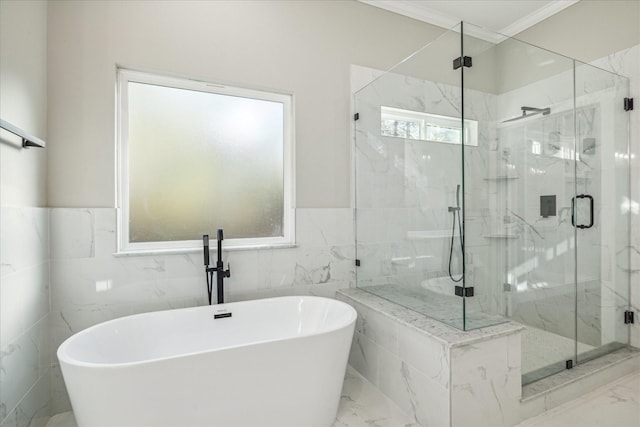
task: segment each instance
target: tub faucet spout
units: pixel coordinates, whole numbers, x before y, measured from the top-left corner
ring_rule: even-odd
[[[217,284],[217,303],[220,304],[224,303],[224,278],[230,277],[230,266],[228,263],[225,271],[222,256],[222,251],[223,229],[218,229],[217,234],[217,261],[215,267],[209,267],[209,235],[203,235],[205,272],[206,274],[209,306],[212,304],[212,297],[213,275],[216,274]]]

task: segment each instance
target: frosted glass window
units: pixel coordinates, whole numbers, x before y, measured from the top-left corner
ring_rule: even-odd
[[[214,236],[218,228],[225,229],[225,246],[248,246],[292,243],[291,204],[290,135],[291,96],[236,88],[119,70],[121,178],[122,235],[121,250],[134,250],[199,247],[203,233]]]

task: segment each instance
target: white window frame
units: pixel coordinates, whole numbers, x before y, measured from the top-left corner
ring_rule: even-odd
[[[432,125],[462,130],[462,126],[460,118],[402,109],[393,107],[381,106],[381,124],[384,119],[398,120],[418,123],[420,127],[420,134],[422,136],[418,139],[401,137],[390,135],[384,135],[382,136],[425,141],[459,145],[459,143],[444,141],[431,140],[426,138],[426,131],[427,125]],[[478,146],[478,122],[474,120],[464,119],[464,146]]]
[[[129,223],[129,177],[128,98],[128,82],[150,84],[175,88],[277,102],[283,105],[283,236],[251,238],[224,238],[224,249],[244,249],[278,247],[290,247],[295,245],[294,168],[294,139],[293,94],[270,92],[196,80],[159,75],[122,68],[117,68],[117,94],[116,105],[117,127],[117,199],[118,208],[117,225],[117,254],[138,254],[195,252],[202,250],[202,240],[167,241],[155,242],[130,242]],[[209,230],[210,239],[215,242],[216,229]]]

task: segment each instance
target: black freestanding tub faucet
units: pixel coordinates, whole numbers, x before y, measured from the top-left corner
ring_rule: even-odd
[[[206,282],[207,280],[208,301],[210,306],[212,302],[213,275],[216,274],[217,284],[217,303],[220,304],[224,303],[224,277],[230,277],[230,265],[228,264],[227,270],[224,270],[224,264],[222,258],[222,251],[223,229],[217,229],[217,261],[215,267],[209,267],[210,262],[209,249],[209,235],[203,235],[204,259]]]

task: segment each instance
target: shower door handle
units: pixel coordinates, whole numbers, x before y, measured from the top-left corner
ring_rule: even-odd
[[[591,228],[594,224],[594,198],[590,195],[585,195],[583,194],[578,197],[586,198],[589,199],[590,205],[590,220],[589,225],[585,226],[583,225],[578,227],[583,228]]]
[[[594,200],[592,195],[581,194],[571,198],[571,217],[572,225],[577,228],[584,229],[591,228],[594,224]],[[577,225],[575,223],[575,198],[585,199],[589,199],[590,205],[590,221],[588,225],[581,224]]]

